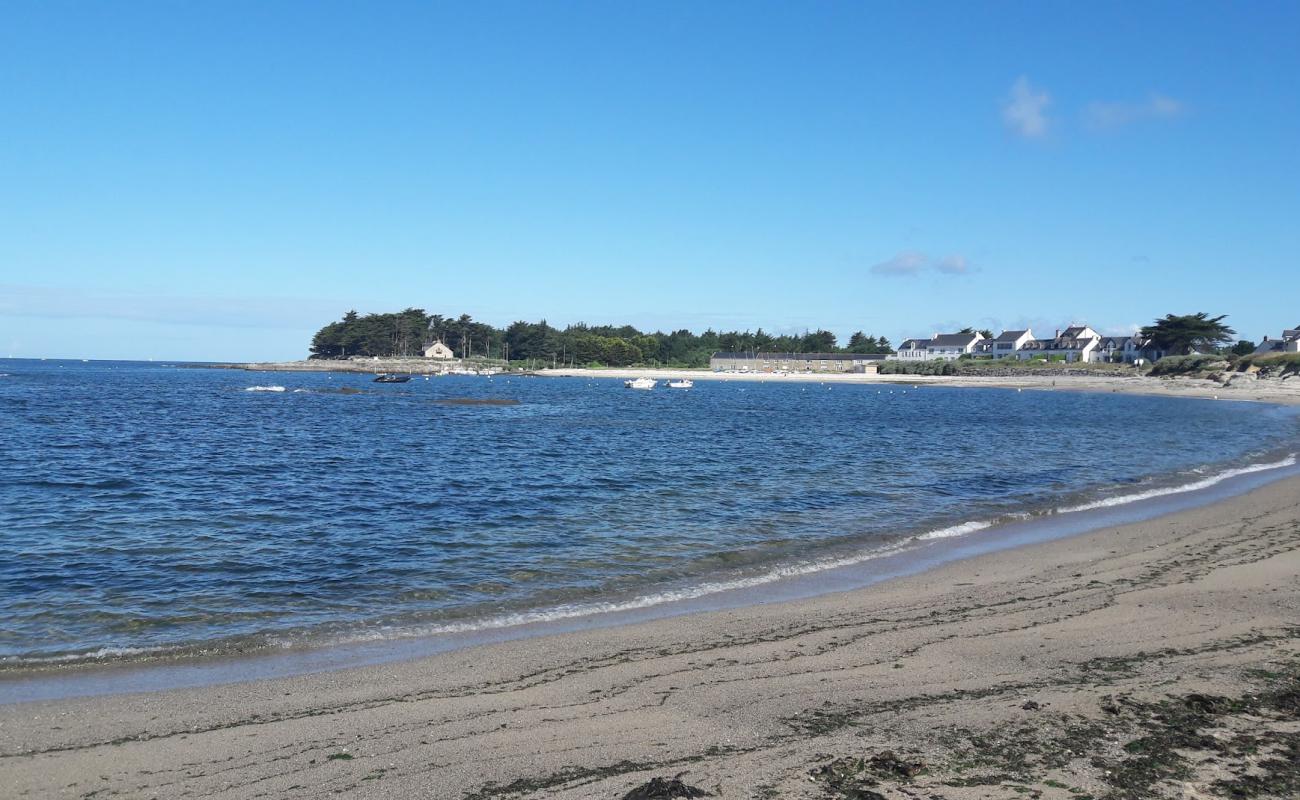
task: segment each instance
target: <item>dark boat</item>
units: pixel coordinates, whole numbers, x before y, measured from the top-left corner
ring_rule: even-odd
[[[405,383],[411,380],[411,376],[409,375],[378,374],[374,379],[374,382],[381,383]]]

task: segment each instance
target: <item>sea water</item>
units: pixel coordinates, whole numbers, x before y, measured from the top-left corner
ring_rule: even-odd
[[[376,385],[366,375],[250,372],[140,363],[6,360],[0,371],[0,667],[194,653],[238,652],[477,630],[665,603],[871,561],[920,540],[978,536],[997,521],[1110,506],[1211,485],[1229,476],[1295,463],[1300,427],[1295,411],[1264,404],[1096,393],[747,381],[698,381],[691,390],[627,391],[620,381],[594,378],[446,377]],[[448,399],[511,400],[518,404],[445,404]]]

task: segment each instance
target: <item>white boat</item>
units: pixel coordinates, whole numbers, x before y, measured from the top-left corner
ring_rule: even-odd
[[[674,380],[670,380],[667,384],[668,388],[681,389],[688,389],[693,388],[694,384],[692,380],[688,379],[678,379]]]
[[[657,385],[657,381],[653,379],[644,377],[624,381],[625,388],[647,390],[651,390]]]

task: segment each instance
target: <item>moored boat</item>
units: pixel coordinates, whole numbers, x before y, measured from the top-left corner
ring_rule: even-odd
[[[671,380],[667,383],[668,388],[681,389],[688,389],[693,388],[694,384],[692,380],[688,379],[677,379]]]
[[[624,381],[625,388],[645,390],[651,390],[657,385],[657,381],[653,379],[644,377]]]
[[[373,382],[382,383],[405,383],[411,380],[411,375],[378,374],[373,380]]]

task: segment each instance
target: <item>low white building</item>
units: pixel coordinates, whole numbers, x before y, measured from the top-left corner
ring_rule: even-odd
[[[1135,337],[1131,336],[1104,336],[1095,351],[1096,361],[1111,363],[1126,361],[1126,353],[1139,349],[1139,345],[1134,342]]]
[[[1291,353],[1300,353],[1300,325],[1296,329],[1284,330],[1281,339],[1271,339],[1266,335],[1263,340],[1256,348],[1255,354]]]
[[[710,354],[710,368],[716,372],[764,373],[787,372],[829,372],[876,373],[879,362],[886,358],[880,354],[830,353],[733,352],[720,351]]]
[[[907,361],[954,360],[964,355],[972,353],[978,344],[985,340],[981,333],[970,333],[942,334],[935,333],[930,339],[905,339],[889,359]]]
[[[1026,344],[1034,339],[1031,329],[1023,330],[1005,330],[995,338],[983,340],[977,345],[976,354],[987,357],[998,358],[1014,357]]]
[[[889,356],[889,360],[918,361],[929,360],[928,349],[931,343],[930,339],[914,339],[907,339],[900,343],[893,355]]]
[[[1068,362],[1091,362],[1099,360],[1097,352],[1103,338],[1100,334],[1086,325],[1074,325],[1063,331],[1057,331],[1053,339],[1032,339],[1024,343],[1023,347],[1017,352],[1017,357],[1023,360],[1035,358],[1058,359]]]
[[[454,358],[454,354],[450,348],[441,341],[435,341],[424,349],[424,357],[445,360]]]

